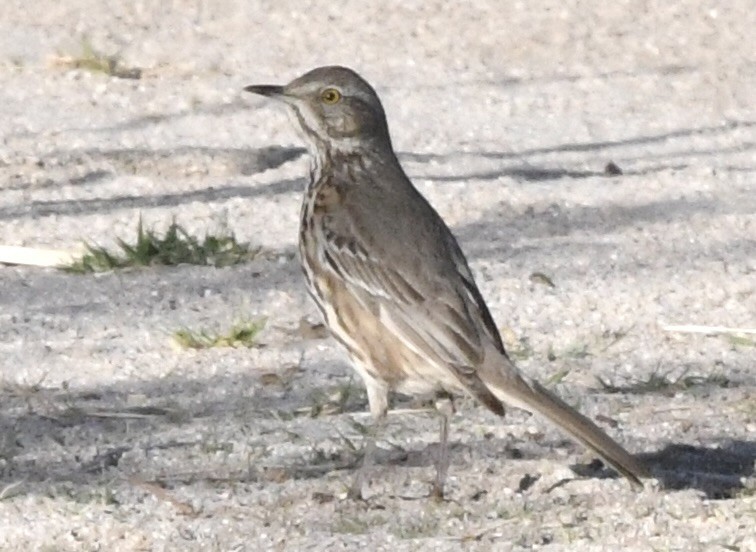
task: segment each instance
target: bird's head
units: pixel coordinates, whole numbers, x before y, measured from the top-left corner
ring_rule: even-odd
[[[337,66],[315,68],[285,85],[249,85],[243,90],[283,101],[291,108],[306,138],[317,147],[325,145],[339,149],[350,149],[371,142],[390,144],[385,114],[376,92],[360,75],[348,68]]]

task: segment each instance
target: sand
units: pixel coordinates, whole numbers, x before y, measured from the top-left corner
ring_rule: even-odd
[[[0,265],[0,550],[756,550],[756,351],[753,333],[669,331],[668,324],[756,328],[756,15],[750,2],[477,2],[248,2],[224,0],[120,3],[82,0],[67,2],[4,0],[0,9],[0,244],[77,252],[84,241],[114,248],[117,238],[133,241],[138,220],[159,232],[175,220],[196,236],[230,227],[239,239],[263,247],[264,254],[249,263],[223,268],[182,265],[77,276],[50,268]],[[308,329],[319,320],[303,284],[295,252],[300,198],[309,162],[282,108],[240,91],[247,84],[285,82],[316,66],[337,63],[353,67],[373,83],[383,99],[396,149],[408,174],[454,230],[518,365],[605,426],[618,440],[650,462],[655,476],[640,493],[592,464],[592,456],[544,423],[513,408],[502,421],[469,400],[460,400],[452,425],[452,462],[446,502],[428,499],[438,420],[401,396],[380,443],[381,455],[362,504],[344,499],[369,420],[364,390],[335,343]],[[180,349],[171,338],[178,329],[222,329],[258,317],[268,320],[255,348]],[[88,46],[114,60],[109,74],[81,66]]]

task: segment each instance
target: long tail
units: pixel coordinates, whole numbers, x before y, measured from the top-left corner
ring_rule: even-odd
[[[510,404],[543,416],[577,440],[595,452],[618,472],[624,476],[634,485],[642,487],[641,478],[651,477],[645,464],[627,451],[610,437],[591,420],[577,411],[537,382],[525,380],[507,358],[508,365],[504,374],[499,371],[486,377],[481,374],[482,378],[497,398],[506,404]]]

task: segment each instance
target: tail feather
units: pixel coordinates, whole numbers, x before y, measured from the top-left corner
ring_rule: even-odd
[[[627,451],[609,436],[591,420],[577,411],[551,392],[535,381],[527,381],[517,373],[505,377],[500,374],[494,381],[486,381],[492,391],[502,402],[519,407],[544,417],[578,441],[595,452],[619,473],[626,477],[633,484],[642,488],[641,479],[650,477],[650,472],[643,462]]]

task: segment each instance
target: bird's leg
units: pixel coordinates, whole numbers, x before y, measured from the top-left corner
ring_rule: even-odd
[[[367,474],[373,465],[375,460],[376,445],[377,439],[382,432],[383,427],[385,424],[385,416],[375,419],[371,425],[367,433],[365,444],[363,448],[363,456],[361,464],[357,470],[347,495],[349,499],[358,500],[363,499],[362,493],[362,489]]]
[[[366,440],[363,450],[363,456],[361,465],[356,472],[351,486],[348,492],[348,498],[355,500],[362,500],[362,489],[367,473],[374,463],[375,457],[377,439],[380,435],[385,424],[388,408],[388,390],[386,386],[374,381],[366,381],[369,402],[373,421],[367,433]]]
[[[432,496],[438,499],[442,499],[446,477],[448,472],[450,461],[448,442],[448,430],[449,422],[455,410],[452,397],[448,395],[436,399],[436,410],[440,415],[440,431],[438,455],[436,465],[436,476],[432,492]]]

